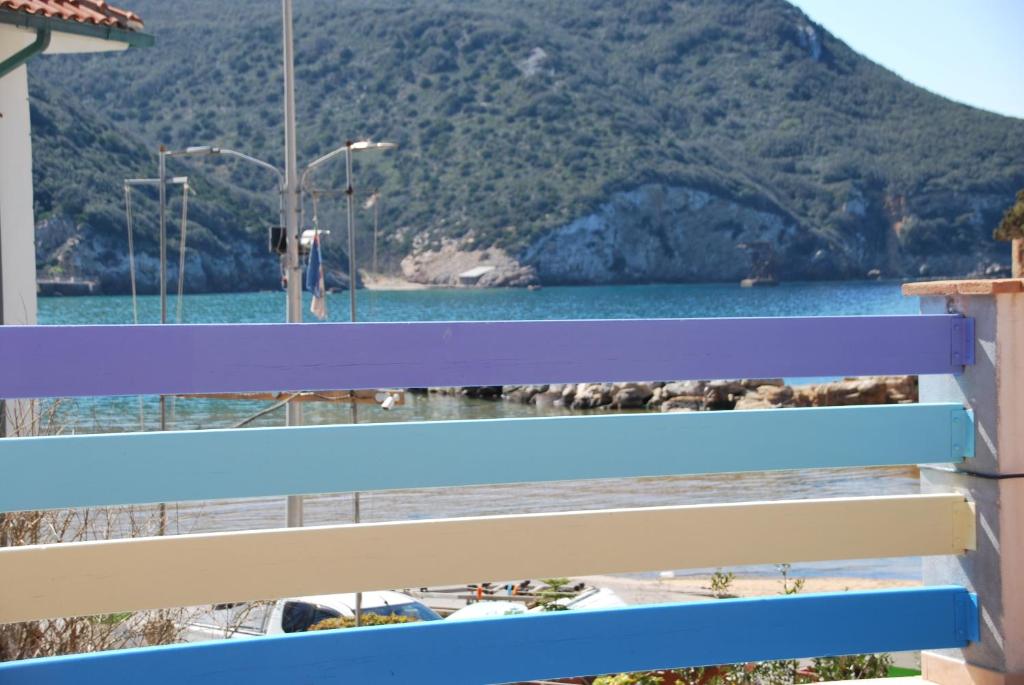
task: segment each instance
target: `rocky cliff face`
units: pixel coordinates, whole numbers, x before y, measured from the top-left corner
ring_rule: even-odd
[[[101,290],[107,293],[130,293],[130,267],[126,237],[112,237],[98,233],[85,224],[77,224],[63,216],[38,222],[36,229],[37,271],[41,277],[75,277],[97,281]],[[186,251],[185,272],[187,292],[253,291],[280,287],[278,259],[266,251],[265,245],[241,242],[233,250],[221,252],[191,249]],[[136,245],[136,282],[139,293],[155,293],[159,286],[159,261],[157,248],[144,242]],[[168,270],[169,288],[174,288],[178,275],[178,249],[174,246],[168,250]]]
[[[538,282],[548,284],[738,281],[752,274],[752,255],[741,246],[761,246],[770,259],[772,275],[783,280],[886,277],[909,278],[933,276],[996,275],[1008,270],[1008,253],[977,249],[1004,204],[1002,196],[981,194],[870,195],[852,189],[837,206],[844,218],[837,231],[805,226],[780,209],[752,207],[698,188],[651,183],[615,195],[592,212],[543,235],[515,257],[499,249],[475,250],[458,241],[444,241],[441,248],[416,250],[402,261],[403,276],[412,281],[437,285],[458,285],[458,274],[477,266],[495,265],[495,270],[481,278],[477,286],[523,286]],[[958,216],[952,237],[946,218],[940,227],[935,217]]]
[[[425,235],[400,262],[401,276],[411,282],[437,286],[522,287],[537,284],[583,284],[738,281],[752,274],[751,254],[740,246],[761,245],[770,254],[772,275],[782,280],[884,277],[899,278],[1003,274],[1009,270],[1009,252],[977,249],[1004,207],[1004,197],[992,194],[873,195],[856,191],[848,192],[840,206],[845,218],[838,231],[806,226],[779,208],[749,206],[731,198],[693,187],[650,183],[616,194],[591,212],[544,234],[516,255],[497,247],[478,249],[471,238],[428,240]],[[101,234],[61,217],[37,224],[37,256],[41,276],[74,276],[97,280],[104,292],[128,292],[129,272],[126,240]],[[277,258],[252,241],[243,241],[230,251],[188,250],[186,276],[189,292],[268,289],[279,287]],[[137,246],[137,280],[140,293],[157,290],[158,263],[155,246]],[[328,272],[329,287],[347,288],[348,275],[338,268]],[[493,268],[471,283],[461,283],[458,275],[479,266]],[[172,283],[177,277],[176,248],[170,249],[168,271]],[[948,219],[936,217],[956,216],[952,236]]]
[[[767,241],[781,252],[788,252],[801,243],[795,221],[782,215],[750,208],[697,189],[648,184],[631,191],[618,194],[594,212],[553,230],[529,247],[522,256],[523,262],[534,267],[544,283],[605,283],[655,281],[708,281],[739,280],[749,273],[749,259],[736,245],[743,243]]]
[[[631,191],[618,193],[592,213],[557,228],[530,245],[518,258],[523,264],[533,268],[543,283],[593,283],[737,281],[751,274],[751,258],[740,246],[764,245],[770,255],[774,276],[788,281],[839,278],[993,275],[1008,269],[1008,256],[999,251],[978,251],[977,246],[1004,202],[1002,196],[986,195],[892,197],[850,193],[842,205],[847,231],[830,232],[804,226],[781,210],[754,208],[704,190],[647,183]],[[931,215],[957,216],[958,235],[951,240],[946,228],[938,236]]]

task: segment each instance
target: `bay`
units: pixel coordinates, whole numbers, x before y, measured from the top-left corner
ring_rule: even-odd
[[[901,296],[898,282],[842,282],[838,283],[790,283],[771,288],[744,289],[731,284],[548,287],[533,291],[518,289],[436,289],[401,291],[358,291],[358,317],[364,321],[499,320],[916,314],[918,300]],[[361,503],[363,521],[379,521],[624,507],[849,496],[906,494],[919,492],[916,470],[912,469],[828,470],[478,487],[363,493]],[[359,422],[494,418],[565,414],[566,410],[436,395],[427,397],[407,394],[407,403],[388,412],[373,406],[359,406]],[[279,527],[284,523],[284,506],[281,497],[220,502],[186,503],[171,506],[171,530],[178,533]],[[59,421],[66,432],[106,432],[158,428],[157,398],[120,397],[64,400],[58,410]],[[181,303],[183,323],[284,321],[284,294],[280,292],[186,295]],[[40,299],[39,318],[41,324],[131,324],[133,303],[127,295]],[[173,402],[171,427],[175,429],[226,428],[266,407],[267,403],[188,399]],[[914,578],[921,576],[917,559],[890,559],[794,565],[796,574]],[[306,525],[346,522],[352,518],[352,494],[322,494],[306,498]],[[304,408],[308,424],[349,423],[352,419],[348,405],[310,404]],[[138,301],[140,323],[158,323],[160,308],[157,296],[141,296]],[[329,321],[348,321],[348,293],[334,293],[328,299]],[[283,410],[256,419],[251,425],[282,425]],[[546,449],[557,460],[557,446],[523,445],[524,450]],[[176,301],[169,302],[169,320],[176,321]],[[764,567],[743,570],[759,574],[775,572]],[[637,449],[664,449],[660,446],[637,445]],[[308,293],[303,308],[308,313]]]

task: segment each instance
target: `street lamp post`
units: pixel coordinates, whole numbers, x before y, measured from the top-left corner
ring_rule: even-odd
[[[345,145],[337,148],[306,165],[300,174],[282,170],[272,164],[238,151],[214,146],[192,146],[172,151],[162,145],[159,152],[160,260],[161,323],[167,322],[166,288],[166,206],[167,158],[193,156],[227,156],[261,167],[274,173],[277,180],[279,200],[279,219],[286,228],[287,244],[286,262],[287,284],[286,320],[290,323],[302,322],[299,247],[298,209],[301,205],[301,194],[309,174],[323,164],[341,155],[346,154],[347,183],[345,191],[348,196],[349,212],[349,257],[351,320],[356,321],[355,296],[355,268],[353,191],[351,156],[354,152],[391,149],[397,147],[394,143],[379,143],[368,141],[347,141]],[[301,527],[303,516],[301,496],[293,495],[287,498],[287,519],[289,527]],[[286,425],[294,426],[302,424],[301,405],[290,401],[286,406]],[[161,397],[161,430],[166,429],[165,397]],[[286,7],[290,4],[284,0]]]
[[[234,150],[211,146],[193,146],[175,151],[169,151],[161,145],[159,161],[160,227],[160,243],[161,247],[160,270],[161,322],[166,323],[166,286],[165,282],[166,256],[165,252],[166,230],[166,157],[218,155],[232,157],[255,165],[273,172],[277,179],[279,202],[279,219],[287,228],[287,254],[286,258],[287,290],[286,318],[288,322],[302,322],[301,301],[301,279],[297,274],[299,270],[297,217],[292,209],[296,206],[296,202],[289,202],[287,174],[268,162]],[[302,496],[292,495],[287,497],[287,526],[298,527],[302,525]],[[302,425],[301,405],[290,402],[286,406],[286,426]],[[160,399],[161,421],[161,430],[165,429],[166,416],[165,399],[162,395]]]
[[[355,322],[357,318],[356,299],[356,285],[357,277],[356,273],[354,195],[352,160],[352,154],[367,151],[383,151],[397,148],[397,144],[389,142],[376,142],[368,140],[356,141],[348,140],[344,146],[335,149],[310,163],[304,170],[301,177],[300,186],[304,188],[307,177],[313,170],[325,163],[343,154],[346,161],[346,187],[345,192],[347,199],[349,294],[350,298],[350,321]]]
[[[344,146],[337,148],[315,160],[305,167],[300,180],[300,189],[305,187],[306,178],[314,169],[344,153],[346,161],[346,185],[348,228],[348,261],[350,308],[350,322],[357,321],[356,299],[356,284],[357,280],[355,248],[354,197],[352,163],[352,153],[361,151],[394,149],[398,144],[385,142],[375,142],[367,140],[359,141],[348,140]],[[360,501],[360,492],[353,492],[353,521],[358,524],[361,520]],[[356,593],[355,602],[355,621],[357,627],[361,625],[362,605],[362,593]],[[352,422],[354,425],[358,420],[356,404],[351,402]]]

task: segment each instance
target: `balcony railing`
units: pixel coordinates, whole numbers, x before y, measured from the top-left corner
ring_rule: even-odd
[[[962,554],[976,548],[975,507],[963,494],[948,493],[604,510],[182,535],[0,549],[0,623],[280,597],[475,582],[482,578],[546,577],[821,560]],[[359,425],[15,438],[0,440],[0,511],[14,511],[315,493],[709,473],[959,462],[974,456],[974,416],[961,402],[911,405]],[[0,350],[11,363],[0,380],[0,398],[617,381],[876,374],[958,374],[974,363],[974,320],[953,313],[916,316],[728,319],[279,325],[0,327]],[[964,647],[979,637],[978,599],[962,586],[741,599],[358,629],[0,663],[2,683],[133,682],[142,675],[147,683],[224,682],[480,683],[854,653]]]

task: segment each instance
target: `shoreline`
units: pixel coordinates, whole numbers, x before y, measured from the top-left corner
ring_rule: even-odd
[[[528,291],[526,286],[491,286],[436,284],[423,283],[409,280],[401,276],[360,272],[362,284],[357,290],[378,291],[452,290]],[[737,290],[741,288],[739,281],[700,281],[696,282],[653,281],[649,282],[603,283],[539,283],[541,289],[554,288],[588,288],[662,286],[734,286]],[[799,285],[844,284],[885,284],[896,285],[943,280],[934,278],[918,279],[909,277],[903,278],[868,279],[864,278],[829,280],[791,280],[780,282],[780,285]],[[80,298],[110,296],[129,296],[131,291],[104,291],[100,285],[94,292],[85,293],[77,290],[70,292],[37,292],[40,299],[58,298]],[[270,288],[255,288],[250,290],[223,291],[219,290],[189,291],[185,295],[224,295],[269,292]],[[140,297],[157,296],[155,292],[139,293]],[[330,291],[337,293],[348,292],[346,287]]]

